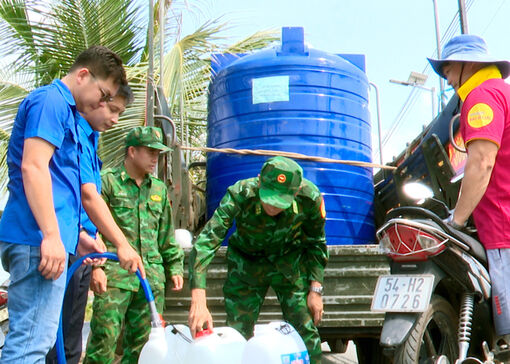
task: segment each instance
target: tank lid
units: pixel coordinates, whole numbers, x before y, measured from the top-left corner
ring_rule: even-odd
[[[282,27],[282,41],[281,50],[277,54],[278,56],[293,55],[308,55],[308,50],[304,43],[304,27]]]
[[[364,55],[349,54],[347,55],[341,54],[337,55],[309,47],[304,42],[304,27],[284,27],[282,30],[282,44],[248,54],[216,54],[211,57],[211,66],[213,75],[216,80],[234,73],[257,69],[263,72],[271,68],[295,66],[301,67],[307,65],[329,71],[336,70],[347,72],[368,82],[366,78],[365,67],[365,59]]]

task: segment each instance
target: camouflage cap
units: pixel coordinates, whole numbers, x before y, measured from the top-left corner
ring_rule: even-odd
[[[128,134],[126,138],[126,147],[133,146],[144,146],[155,149],[158,149],[166,152],[172,150],[163,144],[163,134],[161,129],[157,127],[146,126],[133,128]]]
[[[269,159],[265,162],[261,170],[259,179],[260,183],[259,194],[260,199],[265,203],[272,206],[283,209],[290,207],[296,194],[299,190],[303,176],[303,170],[297,163],[290,159],[285,157],[277,156]]]

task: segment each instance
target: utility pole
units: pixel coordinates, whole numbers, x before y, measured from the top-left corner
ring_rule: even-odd
[[[159,69],[160,73],[159,78],[159,85],[161,90],[163,90],[164,70],[164,53],[165,31],[165,1],[160,1],[159,12],[159,17],[160,51],[160,60]]]
[[[436,36],[437,58],[440,59],[441,57],[441,41],[439,21],[438,11],[437,4],[437,0],[433,0],[434,11],[435,29]],[[440,101],[440,108],[439,112],[440,112],[444,109],[445,105],[444,98],[445,94],[444,93],[444,81],[442,77],[439,77]],[[458,0],[461,1],[463,0]]]
[[[376,84],[370,81],[369,85],[373,87],[375,91],[376,99],[377,114],[378,134],[379,155],[380,159],[380,164],[383,165],[383,156],[382,141],[381,120],[381,116],[380,105],[379,90]]]
[[[149,0],[149,10],[148,43],[148,69],[147,82],[146,105],[146,126],[154,126],[154,62],[153,60],[154,56],[154,47],[153,43],[154,37],[154,7],[153,0]]]
[[[465,0],[458,0],[459,14],[459,15],[461,34],[468,34],[467,14],[465,4]]]

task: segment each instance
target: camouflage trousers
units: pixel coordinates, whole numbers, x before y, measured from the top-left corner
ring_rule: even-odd
[[[84,363],[93,363],[110,364],[114,362],[117,343],[122,328],[124,328],[124,334],[122,342],[123,354],[121,364],[136,364],[143,346],[147,342],[151,327],[150,310],[142,288],[136,292],[108,286],[107,292],[95,295],[93,306],[93,313],[90,325],[91,330],[86,352]],[[164,304],[164,293],[162,289],[153,291],[158,312],[162,313]]]
[[[279,264],[275,264],[264,258],[254,259],[247,258],[229,248],[227,278],[223,288],[227,318],[227,325],[236,329],[247,339],[253,336],[254,326],[257,320],[268,289],[272,287],[276,294],[282,310],[284,320],[290,323],[301,336],[308,350],[312,364],[320,364],[322,351],[320,336],[307,305],[308,283],[304,274],[299,271],[299,262],[295,270],[290,274],[290,270],[281,272]],[[295,261],[289,264],[295,265]]]

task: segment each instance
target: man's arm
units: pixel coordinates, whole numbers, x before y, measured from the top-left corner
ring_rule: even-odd
[[[211,218],[206,224],[202,231],[196,240],[189,258],[189,277],[191,289],[191,301],[188,320],[188,324],[193,338],[195,337],[197,331],[201,331],[205,325],[210,329],[214,328],[211,315],[207,307],[206,298],[206,271],[209,264],[220,246],[240,209],[234,198],[237,192],[235,184],[234,190],[230,187]]]
[[[468,143],[468,156],[465,168],[458,201],[454,211],[453,222],[460,225],[465,223],[484,195],[490,180],[496,157],[498,150],[498,146],[493,141],[478,139]]]
[[[82,257],[91,253],[103,253],[107,251],[106,247],[103,241],[100,239],[98,234],[96,234],[96,238],[90,236],[88,232],[84,230],[80,230],[79,239],[77,247],[77,256]],[[86,258],[82,264],[93,265],[99,265],[105,263],[106,259],[94,259]]]
[[[174,226],[172,215],[172,211],[168,197],[168,192],[165,187],[163,191],[164,198],[162,202],[163,206],[162,214],[159,219],[158,224],[158,249],[163,259],[165,272],[170,278],[173,285],[172,290],[177,291],[181,290],[183,287],[183,270],[184,252],[180,245],[176,242]]]
[[[305,246],[303,257],[303,262],[306,267],[310,288],[307,297],[307,305],[312,315],[315,326],[321,321],[324,313],[322,295],[311,290],[312,287],[322,287],[322,283],[324,279],[324,271],[328,258],[328,253],[325,234],[325,220],[326,212],[323,198],[320,194],[313,200],[313,205],[306,209],[308,214],[308,219],[303,225],[303,242]]]
[[[41,242],[41,261],[38,269],[46,279],[57,279],[65,269],[66,253],[63,243],[62,243],[57,219],[53,202],[53,198],[51,178],[49,167],[49,162],[53,155],[55,148],[52,144],[38,137],[25,139],[21,169],[24,188],[28,203],[36,221],[43,235],[43,239]]]
[[[315,326],[322,320],[323,312],[324,314],[322,295],[319,293],[315,292],[310,289],[308,293],[307,300],[307,305],[312,315]],[[318,287],[316,288],[322,287],[322,283],[317,281],[310,281],[310,287]]]
[[[93,292],[99,294],[106,292],[107,286],[107,278],[105,272],[101,266],[96,265],[92,267],[91,278],[90,283],[90,287]],[[98,245],[104,246],[106,251],[106,247],[99,233],[97,233],[95,239]],[[104,262],[100,263],[104,265]]]
[[[92,268],[90,284],[90,288],[94,293],[98,294],[105,293],[107,289],[107,278],[104,271],[101,267],[97,267],[97,266]]]
[[[190,253],[189,260],[189,277],[191,289],[197,288],[206,289],[206,271],[216,252],[225,238],[230,227],[233,225],[234,219],[240,209],[233,196],[237,194],[237,190],[233,190],[230,186],[225,195],[220,202],[218,207],[211,218],[206,224],[197,238]]]
[[[195,338],[197,332],[201,331],[204,327],[204,325],[209,329],[213,329],[213,322],[212,317],[209,310],[208,310],[206,298],[206,290],[201,288],[195,288],[191,290],[191,301],[189,313],[188,323],[191,333],[192,337]]]
[[[106,203],[97,191],[95,184],[91,183],[87,183],[82,185],[81,191],[82,195],[82,204],[90,219],[101,233],[116,246],[121,267],[133,273],[139,269],[145,279],[145,272],[141,258],[131,246],[116,223]]]
[[[309,282],[314,282],[322,283],[324,279],[324,270],[329,257],[326,243],[325,226],[325,210],[323,198],[324,197],[320,196],[314,200],[312,205],[306,207],[307,215],[307,220],[302,224],[303,230],[303,235],[302,239],[304,248],[304,262],[308,276]]]

